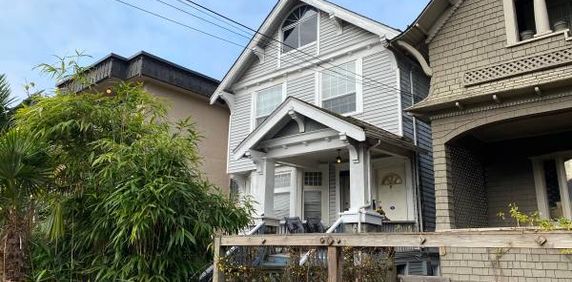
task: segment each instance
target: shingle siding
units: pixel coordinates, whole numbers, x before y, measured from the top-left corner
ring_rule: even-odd
[[[433,73],[431,84],[433,89],[431,100],[437,102],[447,102],[470,97],[524,88],[567,79],[572,77],[572,65],[568,64],[522,75],[518,75],[472,86],[464,86],[463,77],[466,72],[514,60],[519,60],[535,54],[550,53],[560,49],[572,47],[572,41],[566,40],[563,34],[552,36],[511,47],[507,47],[505,24],[502,1],[496,0],[480,0],[478,1],[464,1],[457,10],[429,44],[429,58]],[[537,64],[542,64],[541,59]]]

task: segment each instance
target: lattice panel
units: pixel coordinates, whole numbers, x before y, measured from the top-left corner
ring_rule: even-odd
[[[456,228],[470,228],[487,227],[487,202],[485,185],[484,172],[482,165],[476,154],[460,146],[448,145],[451,165],[451,171],[453,191],[454,209]]]
[[[552,52],[511,61],[495,65],[488,67],[466,72],[464,75],[464,82],[465,86],[470,86],[513,76],[555,67],[572,63],[572,48],[568,48],[566,49],[558,50]]]

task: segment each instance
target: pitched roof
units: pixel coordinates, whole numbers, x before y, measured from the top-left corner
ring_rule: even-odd
[[[128,58],[112,53],[89,66],[86,70],[88,78],[92,84],[97,84],[107,79],[127,80],[139,77],[146,77],[193,92],[201,96],[209,98],[220,82],[215,79],[143,51],[140,52]],[[58,88],[70,87],[73,91],[78,92],[84,90],[81,85],[70,83],[70,80],[65,80],[57,83]]]
[[[342,20],[350,23],[387,39],[390,39],[399,34],[399,30],[364,16],[351,11],[325,0],[279,0],[259,28],[257,32],[251,39],[247,46],[224,77],[219,86],[213,94],[211,98],[211,103],[214,103],[220,96],[222,92],[227,91],[230,86],[238,79],[241,73],[247,65],[251,56],[255,56],[254,51],[256,47],[268,41],[268,40],[279,27],[286,12],[289,12],[289,8],[293,3],[300,2],[305,3]]]
[[[420,149],[411,142],[408,138],[402,137],[363,121],[355,118],[341,115],[322,108],[294,97],[289,96],[266,118],[264,122],[257,127],[233,150],[234,158],[241,158],[247,151],[261,141],[264,136],[273,129],[276,124],[283,118],[287,116],[289,111],[294,111],[308,118],[323,124],[328,127],[346,134],[351,138],[363,142],[368,138],[377,139],[386,144],[390,144],[397,147],[412,151],[417,151]]]

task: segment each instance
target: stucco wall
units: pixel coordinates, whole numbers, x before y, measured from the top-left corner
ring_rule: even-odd
[[[185,119],[190,116],[203,138],[199,145],[199,151],[202,158],[202,166],[207,178],[213,183],[225,191],[229,190],[229,178],[226,172],[226,162],[228,133],[229,111],[226,107],[219,105],[209,106],[208,99],[174,88],[168,87],[149,81],[144,83],[145,90],[156,96],[164,98],[170,108],[168,112],[169,119],[174,122]]]
[[[505,282],[516,281],[570,281],[572,278],[572,256],[560,254],[560,250],[552,249],[527,249],[515,248],[511,249],[507,248],[500,249],[490,248],[447,248],[445,254],[440,256],[441,270],[441,275],[450,278],[452,282],[461,281],[501,281]]]

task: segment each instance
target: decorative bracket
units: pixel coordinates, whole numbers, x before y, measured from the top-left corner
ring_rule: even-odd
[[[258,151],[254,150],[250,150],[245,153],[246,154],[244,155],[252,160],[256,167],[256,172],[261,176],[264,172],[263,166],[266,156],[265,158],[265,153]]]
[[[229,108],[232,114],[233,110],[234,112],[235,101],[235,97],[234,95],[227,92],[221,92],[219,95],[219,97],[225,101]]]
[[[336,28],[338,36],[339,34],[340,36],[343,32],[343,20],[338,17],[334,14],[330,14],[329,18],[332,20]]]
[[[346,146],[349,152],[349,156],[352,161],[356,164],[360,162],[358,153],[356,147],[356,145],[352,144],[345,133],[339,133],[339,140],[343,142]]]
[[[423,55],[416,49],[411,45],[401,40],[397,40],[399,41],[396,41],[397,45],[398,45],[404,49],[414,57],[418,62],[421,66],[424,72],[427,76],[431,77],[433,73],[432,69]]]
[[[264,63],[265,55],[265,50],[259,46],[256,46],[252,48],[252,52],[256,55],[259,61],[259,63]]]
[[[305,131],[304,116],[301,115],[297,113],[292,109],[290,109],[288,113],[291,118],[297,123],[299,129],[299,133],[304,133]]]

